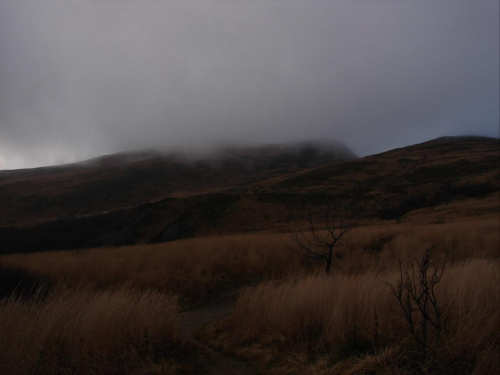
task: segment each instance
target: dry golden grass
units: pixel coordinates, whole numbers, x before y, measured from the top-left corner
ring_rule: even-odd
[[[0,263],[6,267],[20,268],[42,276],[53,283],[62,282],[74,284],[88,283],[102,287],[106,287],[125,283],[134,287],[145,289],[151,288],[167,292],[174,292],[195,300],[201,300],[211,297],[215,291],[253,280],[280,277],[291,270],[298,268],[298,260],[290,256],[287,249],[280,241],[279,237],[274,235],[241,235],[232,236],[201,238],[154,245],[142,245],[130,247],[93,249],[87,250],[51,252],[28,254],[17,254],[1,257]]]
[[[162,291],[180,293],[197,300],[209,297],[214,290],[250,281],[280,278],[294,273],[305,265],[282,243],[288,241],[288,234],[252,234],[199,238],[166,243],[125,247],[10,255],[0,257],[0,264],[7,267],[20,268],[42,276],[53,282],[62,282],[76,284],[87,283],[103,287],[126,283],[138,288],[151,288]],[[450,256],[457,261],[472,258],[495,258],[499,256],[500,239],[498,233],[500,217],[493,216],[475,220],[438,224],[383,224],[355,228],[349,235],[347,245],[339,249],[341,257],[333,266],[345,273],[392,270],[400,258],[406,264],[410,262],[428,247],[450,252]],[[324,264],[318,264],[318,270],[322,269]]]
[[[428,248],[432,249],[438,263],[448,251],[451,262],[439,287],[439,298],[452,312],[449,330],[434,352],[435,363],[426,364],[426,370],[432,373],[453,372],[457,367],[480,374],[493,373],[498,367],[499,342],[499,217],[495,215],[444,223],[426,223],[422,221],[383,224],[360,227],[353,230],[334,265],[333,276],[325,277],[323,263],[307,266],[285,246],[288,234],[253,234],[200,238],[153,245],[0,256],[0,266],[27,270],[47,281],[54,287],[45,300],[23,300],[12,298],[0,301],[0,355],[5,369],[18,369],[17,362],[23,363],[18,373],[71,373],[108,372],[109,366],[129,373],[138,362],[155,356],[148,354],[169,346],[175,338],[176,317],[179,307],[171,293],[198,302],[210,300],[221,290],[263,282],[242,292],[230,321],[205,335],[206,339],[241,356],[276,365],[273,373],[394,373],[417,372],[406,327],[385,281],[396,281],[399,259],[406,266]],[[158,356],[164,361],[167,353]]]
[[[178,337],[179,305],[176,297],[153,291],[140,291],[121,286],[105,291],[97,291],[88,286],[82,286],[75,289],[60,286],[45,298],[41,296],[26,300],[11,298],[0,301],[0,373],[11,374],[128,373],[138,366],[147,367],[161,354],[163,361],[167,358],[174,342]]]
[[[356,228],[349,237],[346,246],[340,249],[341,259],[336,265],[345,273],[393,270],[400,260],[405,264],[409,264],[427,249],[434,249],[437,257],[442,260],[445,253],[449,252],[449,257],[455,261],[466,260],[472,258],[495,259],[500,258],[500,238],[499,234],[500,222],[500,216],[496,215],[473,220],[465,220],[456,222],[427,224],[402,224],[376,225]]]
[[[248,351],[248,343],[257,342],[276,351],[275,355],[284,350],[294,353],[282,363],[282,373],[287,373],[284,368],[298,366],[296,357],[302,355],[304,361],[299,365],[308,367],[299,371],[320,371],[317,373],[344,373],[351,367],[359,366],[359,360],[363,361],[366,372],[370,369],[380,374],[394,369],[394,361],[402,361],[397,358],[387,358],[387,347],[402,357],[401,346],[411,353],[412,340],[406,323],[386,282],[397,283],[399,273],[386,271],[355,274],[315,275],[279,282],[274,281],[248,288],[241,293],[234,310],[223,330],[226,334],[226,346],[243,345],[243,357],[252,358],[252,350]],[[438,299],[444,311],[450,311],[450,322],[447,331],[439,343],[435,337],[429,337],[433,355],[427,359],[427,366],[438,372],[453,373],[482,368],[499,369],[500,339],[499,325],[500,293],[498,274],[500,264],[498,260],[473,259],[449,265],[438,288]],[[381,358],[385,361],[382,367]]]
[[[431,373],[463,373],[474,368],[477,374],[487,374],[498,368],[497,356],[500,352],[499,320],[497,312],[500,307],[499,274],[499,216],[486,217],[447,223],[419,224],[408,223],[365,226],[355,229],[341,251],[331,278],[323,275],[323,263],[278,280],[270,280],[243,292],[227,325],[206,328],[203,336],[214,345],[247,359],[271,363],[275,366],[268,373],[284,374],[311,373],[403,373],[416,370],[407,326],[386,283],[397,281],[399,261],[406,267],[428,249],[432,249],[436,263],[442,262],[447,252],[450,263],[439,286],[439,297],[444,309],[451,307],[451,322],[445,338],[435,346],[435,362],[426,365]]]

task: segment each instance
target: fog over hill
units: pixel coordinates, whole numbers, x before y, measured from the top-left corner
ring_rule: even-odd
[[[494,0],[391,1],[383,0],[357,1],[240,1],[108,0],[104,1],[0,1],[0,170],[44,166],[78,161],[105,154],[160,147],[171,150],[184,146],[196,150],[216,147],[221,144],[283,143],[312,138],[340,138],[357,154],[364,156],[446,135],[476,134],[497,137],[499,118],[499,2]]]
[[[0,237],[4,238],[2,252],[79,248],[169,241],[188,237],[275,229],[288,225],[295,212],[307,209],[313,211],[329,202],[346,205],[362,220],[402,220],[416,210],[438,208],[436,212],[450,210],[451,204],[463,204],[474,207],[472,212],[495,213],[499,210],[497,195],[500,190],[499,139],[481,137],[446,137],[357,159],[348,149],[308,143],[254,148],[226,148],[218,158],[188,160],[178,155],[162,155],[145,153],[132,155],[123,154],[105,157],[86,164],[67,165],[63,167],[21,170],[0,173]]]
[[[343,143],[337,140],[307,140],[309,141],[252,145],[228,145],[203,149],[191,148],[181,148],[175,151],[171,151],[159,149],[152,149],[148,151],[125,152],[102,156],[72,164],[91,167],[96,166],[117,166],[121,164],[128,164],[144,162],[148,160],[161,159],[190,163],[202,162],[213,163],[212,166],[221,165],[228,162],[246,162],[251,165],[257,161],[264,163],[276,163],[280,161],[286,164],[300,164],[311,167],[318,165],[332,163],[357,158],[356,154]]]
[[[87,215],[125,208],[170,197],[178,197],[234,189],[243,189],[262,180],[315,167],[353,160],[357,156],[342,143],[337,141],[308,142],[248,147],[228,146],[208,152],[192,154],[187,152],[165,153],[154,151],[115,154],[66,165],[0,172],[0,203],[3,209],[0,215],[0,225],[11,224],[22,225],[60,218]]]

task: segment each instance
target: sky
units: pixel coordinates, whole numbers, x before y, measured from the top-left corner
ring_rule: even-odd
[[[499,137],[499,2],[495,0],[226,0],[86,0],[0,0],[0,170],[34,167],[72,162],[117,152],[156,148],[167,151],[182,148],[199,151],[223,145],[250,145],[312,140],[341,140],[360,157],[444,136],[472,134]]]

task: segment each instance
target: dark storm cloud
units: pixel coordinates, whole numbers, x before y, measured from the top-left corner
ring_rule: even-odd
[[[0,169],[65,162],[123,150],[152,147],[174,148],[182,146],[205,148],[222,143],[266,143],[305,139],[334,138],[342,140],[359,154],[364,155],[445,135],[472,134],[498,136],[499,106],[498,1],[411,1],[192,1],[0,1]]]

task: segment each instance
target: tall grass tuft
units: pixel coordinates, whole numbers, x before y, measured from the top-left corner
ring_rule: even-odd
[[[300,347],[328,354],[333,362],[341,362],[346,358],[362,357],[368,353],[374,355],[391,347],[407,354],[415,351],[409,330],[387,285],[386,281],[395,282],[399,273],[386,271],[357,274],[339,274],[329,277],[323,275],[309,276],[283,282],[269,282],[249,288],[242,292],[226,327],[232,341],[239,344],[256,341],[266,344],[278,345],[289,350]],[[499,261],[474,259],[469,261],[452,264],[446,271],[437,291],[438,300],[450,314],[450,324],[439,342],[431,342],[432,354],[426,364],[433,372],[448,373],[461,372],[485,367],[499,369],[500,339],[499,325],[500,289],[498,278]]]
[[[125,283],[139,289],[151,289],[175,293],[197,301],[211,298],[216,292],[225,288],[237,286],[250,281],[280,277],[298,268],[299,264],[298,260],[291,256],[287,249],[276,235],[255,235],[248,235],[201,238],[151,245],[141,245],[126,247],[9,255],[0,258],[0,262],[6,267],[22,269],[43,277],[53,283],[63,282],[73,284],[89,283],[99,287],[108,287]]]
[[[88,286],[72,288],[61,285],[44,298],[36,295],[28,300],[9,298],[0,301],[0,373],[18,374],[75,373],[85,374],[92,373],[126,373],[148,360],[154,361],[159,356],[164,357],[168,355],[178,337],[179,306],[177,297],[150,290],[141,292],[121,285],[109,290],[96,290]]]

